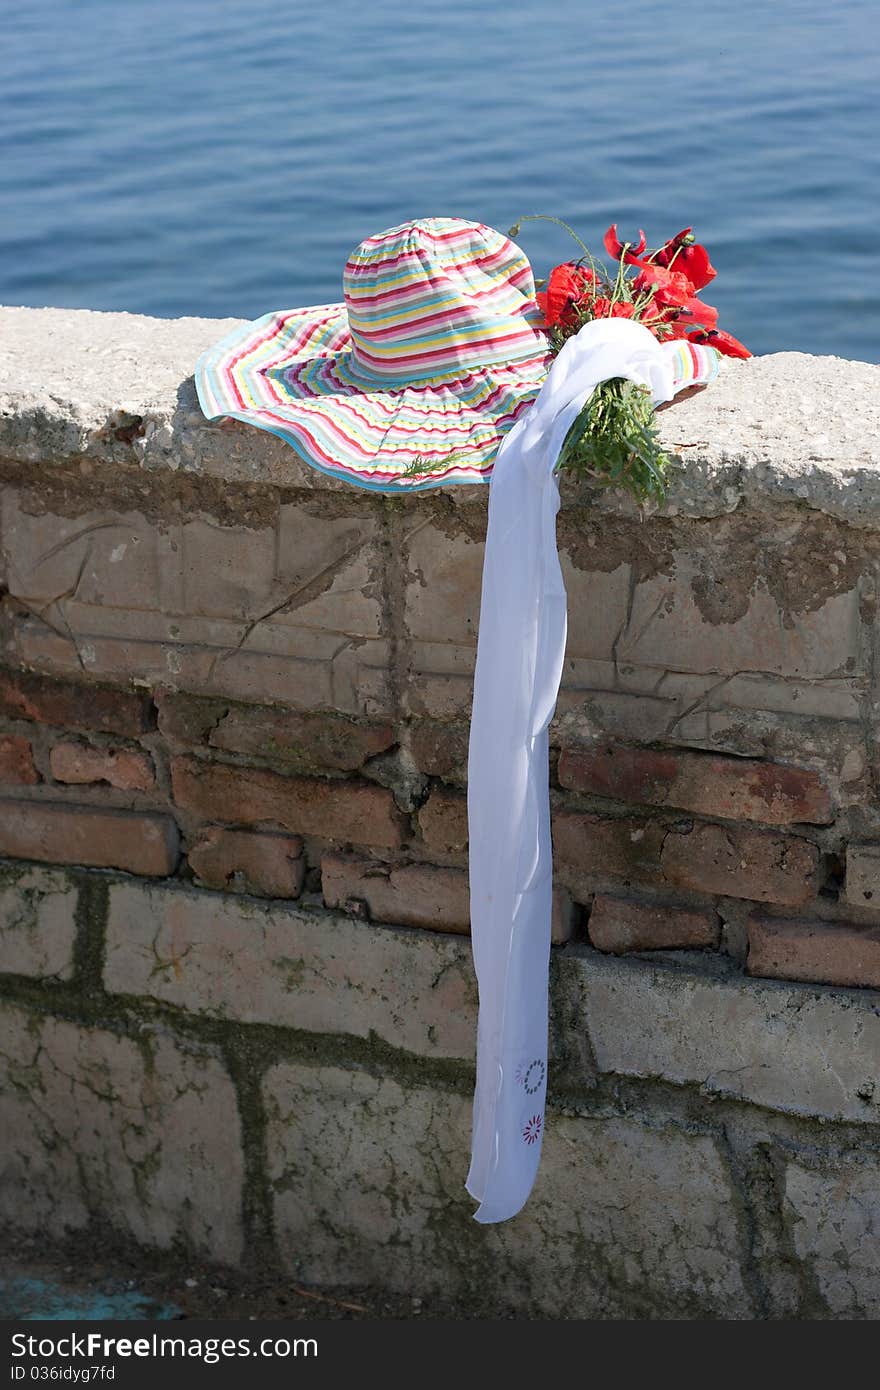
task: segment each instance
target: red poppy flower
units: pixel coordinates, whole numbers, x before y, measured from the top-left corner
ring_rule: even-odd
[[[635,307],[632,302],[620,300],[613,303],[607,296],[595,296],[581,302],[583,307],[589,314],[592,319],[611,318],[623,318],[630,319],[634,317]]]
[[[673,237],[669,238],[660,249],[652,258],[658,264],[666,266],[672,254],[684,245],[694,241],[692,227],[687,227]]]
[[[555,266],[548,279],[546,290],[535,296],[544,313],[546,327],[573,327],[577,321],[573,306],[592,294],[596,279],[594,271],[571,262]]]
[[[609,316],[611,308],[610,300],[606,297],[602,296],[594,296],[589,303],[589,312],[593,318],[603,318]]]
[[[657,308],[671,311],[689,321],[690,325],[701,325],[706,328],[714,328],[717,322],[717,310],[696,297],[694,286],[687,276],[680,272],[646,264],[634,282],[634,288],[638,294],[653,289],[652,301]]]
[[[718,311],[715,307],[703,302],[700,298],[694,297],[678,307],[678,313],[681,318],[688,320],[691,324],[700,326],[708,330],[714,330],[717,323]]]
[[[620,242],[617,231],[617,224],[612,224],[605,233],[604,240],[605,248],[611,256],[620,261],[622,256],[626,264],[640,264],[637,259],[644,251],[647,245],[644,231],[640,229],[638,244],[627,243],[625,251],[625,244]]]
[[[668,241],[652,257],[653,264],[662,267],[674,266],[675,270],[683,273],[690,279],[696,291],[702,289],[714,279],[717,273],[711,263],[706,248],[694,240],[691,228],[687,228]]]
[[[712,346],[724,355],[744,359],[749,358],[753,355],[740,341],[725,331],[710,327],[688,333],[689,340],[694,342]]]
[[[684,273],[645,263],[634,281],[634,289],[637,295],[653,289],[654,301],[666,307],[677,307],[689,301],[695,295],[695,286]]]

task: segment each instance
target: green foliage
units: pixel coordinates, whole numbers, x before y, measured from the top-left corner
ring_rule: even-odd
[[[660,444],[650,391],[620,377],[599,384],[569,431],[555,469],[589,478],[603,486],[626,489],[640,502],[665,499],[669,474],[675,465]],[[573,238],[581,253],[574,266],[587,270],[594,278],[592,293],[571,304],[566,326],[554,325],[547,334],[552,351],[557,354],[567,340],[593,319],[620,315],[638,322],[650,316],[652,333],[660,341],[672,331],[653,311],[653,288],[637,290],[635,277],[628,276],[622,255],[612,276],[592,255],[577,233],[564,220],[539,213],[522,217],[508,235],[518,235],[522,221],[543,220],[558,224]]]
[[[641,502],[648,500],[662,501],[666,494],[672,461],[662,448],[658,436],[654,409],[648,389],[621,378],[614,378],[598,385],[568,432],[556,465],[557,471],[567,471],[577,476],[590,478],[603,486],[625,488]]]

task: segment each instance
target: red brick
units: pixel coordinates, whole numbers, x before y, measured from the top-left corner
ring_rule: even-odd
[[[97,747],[76,743],[59,743],[50,751],[50,769],[55,780],[68,784],[85,784],[104,782],[118,789],[147,791],[155,785],[151,760],[140,750]]]
[[[426,864],[389,864],[349,855],[325,855],[321,861],[323,897],[327,906],[381,922],[465,934],[470,934],[469,895],[469,878],[467,870]],[[577,911],[565,889],[556,888],[553,893],[551,940],[555,945],[571,939]]]
[[[816,894],[819,854],[815,845],[799,837],[778,835],[748,827],[696,824],[691,830],[673,829],[661,822],[627,817],[615,818],[564,810],[553,815],[554,861],[562,874],[569,868],[584,878],[620,877],[623,881],[682,888],[750,900],[800,905]]]
[[[210,733],[208,742],[211,747],[264,758],[291,768],[319,767],[342,771],[357,771],[369,759],[389,749],[395,742],[394,729],[388,724],[360,724],[331,713],[301,713],[262,708],[235,707]]]
[[[656,882],[660,874],[659,855],[666,829],[660,822],[630,818],[615,818],[571,811],[559,811],[553,817],[554,862],[559,866],[567,865],[586,874],[601,877],[608,875],[630,881]]]
[[[190,748],[206,745],[210,730],[224,717],[230,706],[228,701],[177,693],[158,687],[152,693],[156,704],[158,729],[172,745]]]
[[[819,852],[815,845],[803,839],[739,827],[703,824],[688,832],[670,830],[663,843],[660,864],[664,882],[674,886],[743,899],[797,906],[816,896]]]
[[[0,713],[12,717],[53,725],[136,737],[151,728],[152,700],[148,695],[101,686],[63,681],[27,672],[0,669]]]
[[[357,912],[359,904],[364,904],[370,918],[380,922],[461,933],[469,933],[469,880],[466,870],[421,864],[393,865],[347,856],[325,855],[321,861],[323,897],[328,907]]]
[[[249,706],[159,690],[156,694],[160,729],[174,745],[192,747],[203,746],[263,758],[290,770],[322,768],[340,771],[356,771],[368,760],[392,747],[395,742],[394,729],[388,723],[372,722],[360,723],[333,712],[301,712],[269,706]]]
[[[468,844],[467,796],[449,791],[441,787],[435,787],[418,814],[418,821],[425,844],[434,850],[446,853],[464,852]]]
[[[594,899],[588,923],[588,935],[593,946],[604,952],[619,954],[634,951],[674,948],[694,948],[717,947],[721,935],[717,916],[710,911],[688,909],[661,903],[655,904],[598,895]]]
[[[70,807],[40,802],[8,802],[0,803],[0,854],[18,858],[102,868],[114,868],[149,876],[166,876],[174,872],[178,857],[178,828],[169,817],[120,811],[101,811],[83,807]]]
[[[412,724],[409,738],[411,754],[418,769],[427,775],[442,778],[466,778],[468,754],[469,730],[465,725],[445,724],[434,720]]]
[[[880,988],[880,926],[863,927],[841,922],[784,920],[753,914],[749,916],[747,971],[754,976],[839,985]]]
[[[0,735],[0,781],[7,784],[34,785],[41,779],[34,764],[31,744],[26,738],[15,735]]]
[[[690,752],[666,752],[635,747],[609,746],[595,749],[564,749],[560,755],[558,773],[560,785],[572,790],[624,801],[685,809],[706,816],[771,824],[828,823],[834,818],[829,793],[816,772],[779,763]]]
[[[330,840],[388,848],[401,847],[409,830],[407,819],[398,811],[391,792],[367,782],[284,776],[270,770],[211,763],[187,757],[177,757],[172,760],[172,783],[176,805],[208,821],[220,820],[228,824],[277,826],[295,833],[307,834]]]
[[[204,829],[188,854],[188,859],[199,884],[207,887],[268,897],[291,899],[300,896],[305,875],[305,864],[302,856],[303,844],[300,837],[276,834],[233,830],[212,826]]]

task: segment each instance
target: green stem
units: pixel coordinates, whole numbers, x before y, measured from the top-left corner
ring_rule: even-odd
[[[567,232],[581,249],[583,254],[580,259],[586,260],[593,271],[598,274],[603,267],[598,266],[590,250],[569,224],[559,217],[545,214],[526,214],[517,219],[509,233],[511,237],[517,236],[522,222],[533,220],[545,220],[561,227]]]

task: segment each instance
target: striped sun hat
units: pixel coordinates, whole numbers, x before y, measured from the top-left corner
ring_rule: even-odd
[[[343,276],[344,303],[272,312],[237,328],[200,356],[194,373],[200,406],[207,418],[233,417],[281,436],[315,468],[373,490],[397,492],[452,483],[487,481],[501,440],[536,396],[551,362],[529,262],[518,246],[491,227],[461,219],[433,218],[409,221],[362,242],[348,259]],[[683,386],[700,377],[700,364],[691,356],[680,364]]]

